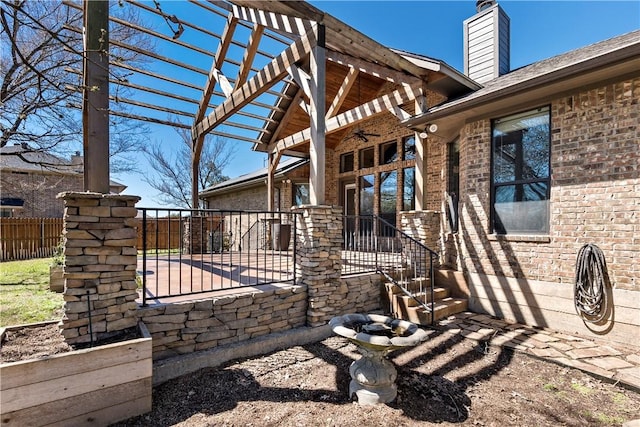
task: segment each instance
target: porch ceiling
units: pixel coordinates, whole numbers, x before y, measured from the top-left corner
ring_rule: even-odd
[[[110,44],[118,49],[135,52],[147,61],[143,68],[120,62],[115,55],[110,56],[112,102],[125,108],[111,108],[111,114],[191,130],[197,159],[205,134],[252,143],[255,150],[290,155],[307,155],[310,135],[310,118],[305,109],[309,101],[305,88],[309,73],[309,52],[317,45],[316,28],[324,25],[326,56],[326,106],[327,118],[326,145],[333,149],[358,122],[387,111],[407,117],[413,113],[414,100],[422,95],[426,86],[444,78],[452,79],[452,74],[438,61],[423,57],[418,61],[385,47],[330,15],[303,1],[190,0],[186,2],[124,0],[124,7],[136,8],[140,15],[140,22],[129,22],[110,15],[111,26],[145,34],[156,48],[149,49],[128,45],[113,37]],[[81,9],[81,3],[65,0],[67,7]],[[78,33],[83,29],[69,27],[70,31]]]

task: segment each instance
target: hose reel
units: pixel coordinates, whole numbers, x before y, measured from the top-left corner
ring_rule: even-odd
[[[600,323],[606,318],[610,311],[610,290],[608,289],[610,286],[604,254],[598,246],[594,244],[585,244],[580,249],[577,256],[575,275],[574,298],[574,302],[577,313],[582,317],[584,321],[596,324]]]

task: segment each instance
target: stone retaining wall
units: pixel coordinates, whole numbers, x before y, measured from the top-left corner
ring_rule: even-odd
[[[207,349],[222,345],[241,341],[302,326],[306,324],[307,297],[306,286],[284,285],[265,285],[263,289],[247,291],[237,290],[235,294],[187,302],[180,302],[138,309],[138,316],[146,325],[153,338],[153,358],[156,360]]]

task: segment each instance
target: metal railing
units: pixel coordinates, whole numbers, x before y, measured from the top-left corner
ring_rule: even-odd
[[[138,276],[141,282],[143,306],[150,300],[196,294],[213,291],[274,283],[290,282],[295,283],[295,257],[297,214],[288,212],[176,209],[138,208]]]
[[[348,216],[343,216],[343,234],[342,275],[349,275],[370,272],[376,272],[380,273],[401,292],[414,300],[417,304],[433,313],[434,309],[434,262],[438,254],[382,218],[374,215],[366,216]],[[393,306],[390,312],[395,315]]]

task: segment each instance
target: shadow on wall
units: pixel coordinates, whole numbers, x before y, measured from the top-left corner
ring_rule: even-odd
[[[462,267],[466,277],[474,273],[477,280],[468,280],[470,293],[470,306],[482,309],[497,317],[516,321],[541,327],[558,327],[552,319],[554,312],[570,316],[572,310],[567,310],[566,303],[558,293],[551,292],[545,296],[538,290],[533,288],[511,243],[507,239],[501,238],[489,239],[489,234],[482,224],[488,224],[488,217],[477,195],[469,194],[462,208],[464,212],[460,219],[461,246],[457,248],[458,253],[463,255]],[[578,314],[587,328],[595,334],[603,335],[611,331],[615,322],[612,287],[608,283],[602,291],[606,301],[603,307],[604,313],[596,322],[590,322],[590,318]],[[524,245],[540,246],[540,243],[532,242],[523,244]],[[533,258],[538,247],[531,247]],[[490,303],[490,308],[484,305]]]

